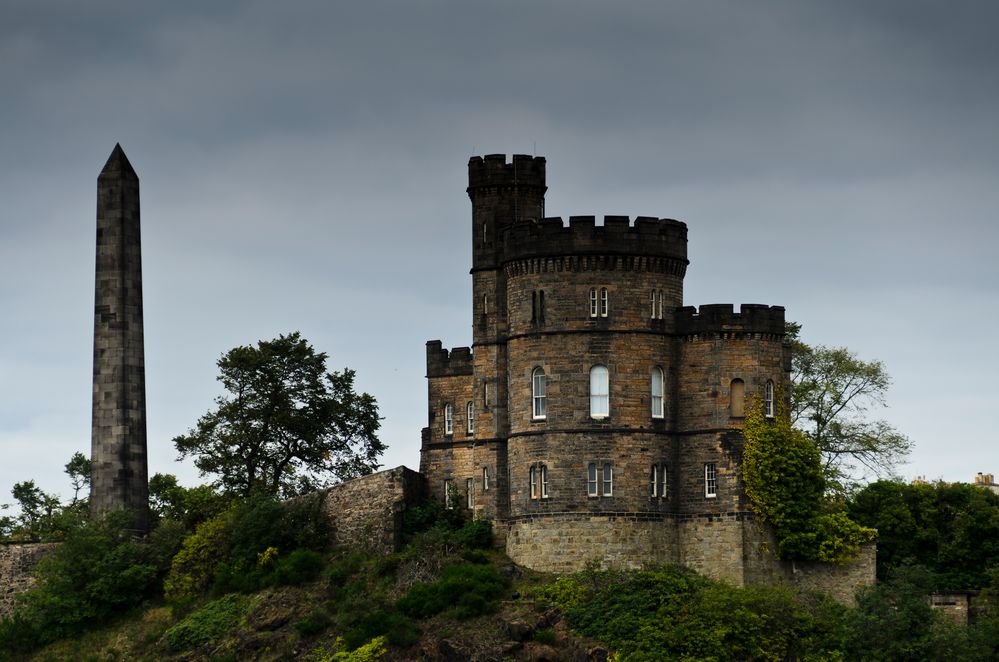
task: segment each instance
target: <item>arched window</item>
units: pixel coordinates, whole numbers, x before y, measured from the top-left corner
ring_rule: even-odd
[[[452,404],[448,403],[445,407],[444,415],[445,435],[453,435],[453,408]]]
[[[467,432],[470,434],[474,433],[475,429],[475,425],[474,424],[475,420],[474,401],[469,401],[466,406],[467,424]]]
[[[730,386],[730,415],[733,417],[744,417],[744,404],[745,386],[743,380],[739,379],[732,379]]]
[[[765,406],[765,416],[770,418],[775,416],[774,384],[772,380],[767,380],[765,387],[765,396],[764,400]]]
[[[546,377],[543,368],[537,366],[532,373],[532,418],[538,420],[546,418]]]
[[[608,370],[605,366],[597,365],[592,368],[590,372],[590,416],[593,418],[604,418],[609,416],[609,381]]]
[[[664,395],[665,377],[662,368],[657,366],[652,369],[651,380],[651,413],[652,417],[657,419],[664,418]]]

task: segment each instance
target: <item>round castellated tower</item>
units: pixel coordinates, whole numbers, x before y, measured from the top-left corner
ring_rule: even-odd
[[[429,426],[424,430],[420,467],[433,493],[443,497],[455,488],[461,505],[492,521],[511,558],[529,567],[552,571],[575,571],[593,559],[620,566],[638,566],[650,562],[681,562],[740,585],[770,570],[740,482],[743,414],[753,398],[786,393],[790,358],[783,343],[783,308],[756,305],[683,307],[683,281],[687,266],[687,225],[667,218],[607,216],[599,226],[594,217],[544,218],[545,159],[527,156],[490,155],[469,160],[469,190],[473,221],[473,342],[470,348],[443,349],[439,340],[428,343]]]

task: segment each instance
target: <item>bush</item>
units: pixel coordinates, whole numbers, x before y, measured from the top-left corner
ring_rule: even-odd
[[[215,641],[235,626],[254,605],[254,601],[248,597],[231,594],[208,603],[188,615],[181,621],[166,631],[164,637],[169,648],[174,651],[188,650]]]
[[[233,529],[233,510],[227,510],[200,524],[192,535],[188,536],[183,542],[180,550],[172,560],[171,567],[164,583],[164,593],[168,601],[182,605],[189,603],[212,583],[220,569],[229,559]]]
[[[348,629],[343,639],[345,647],[355,648],[376,637],[382,637],[394,646],[407,647],[417,642],[421,634],[419,629],[405,616],[393,610],[383,609],[376,610],[362,614],[348,622]]]
[[[303,619],[295,624],[296,630],[304,636],[311,636],[319,633],[328,628],[332,621],[330,614],[326,609],[318,608],[312,611]]]
[[[38,564],[34,572],[37,582],[36,587],[19,597],[19,614],[0,627],[0,649],[23,650],[79,632],[89,625],[108,621],[157,594],[159,589],[159,580],[165,569],[165,562],[175,538],[171,535],[151,536],[151,544],[134,541],[129,531],[132,516],[128,513],[110,513],[105,517],[89,522],[68,532],[65,541]]]
[[[414,618],[427,618],[450,609],[456,618],[463,619],[495,611],[498,599],[509,585],[509,581],[499,573],[494,566],[486,565],[458,564],[444,568],[440,581],[428,584],[415,584],[397,603],[398,608],[405,614]]]

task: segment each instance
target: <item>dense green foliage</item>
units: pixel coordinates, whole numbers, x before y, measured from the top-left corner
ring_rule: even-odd
[[[127,532],[131,521],[127,513],[112,513],[106,518],[83,525],[69,532],[60,546],[40,562],[35,571],[37,587],[21,596],[21,603],[16,617],[0,623],[0,643],[5,643],[13,649],[25,649],[82,631],[86,627],[106,621],[158,594],[161,581],[179,544],[182,531],[173,525],[157,528],[146,543],[134,540]]]
[[[634,572],[589,570],[557,580],[537,591],[540,602],[562,607],[573,629],[607,643],[620,662],[646,660],[927,660],[932,659],[989,660],[995,652],[988,640],[993,631],[978,626],[967,628],[953,624],[942,614],[931,609],[926,600],[926,585],[914,576],[900,576],[889,584],[872,588],[862,593],[858,609],[846,608],[818,595],[800,596],[783,587],[739,588],[708,580],[678,566]]]
[[[744,430],[745,443],[742,463],[744,487],[758,516],[772,526],[778,543],[780,556],[785,559],[812,560],[833,563],[844,563],[855,557],[861,545],[874,539],[877,531],[859,525],[848,517],[837,503],[824,499],[825,482],[818,449],[802,432],[793,428],[785,411],[779,406],[776,416],[767,418],[758,402],[747,413]]]
[[[228,394],[216,398],[217,408],[201,417],[192,431],[173,439],[181,458],[192,457],[202,474],[216,476],[215,485],[230,493],[247,496],[260,492],[285,497],[305,493],[333,482],[369,473],[379,466],[377,460],[385,448],[376,435],[380,422],[377,405],[372,395],[354,392],[354,371],[326,372],[326,353],[318,353],[297,332],[252,346],[235,347],[219,359],[220,380]]]
[[[495,611],[498,599],[509,585],[509,581],[499,573],[493,565],[466,564],[444,567],[440,580],[430,583],[415,584],[398,602],[397,606],[402,613],[414,618],[427,618],[451,609],[456,618],[468,618]]]
[[[238,623],[254,604],[253,598],[231,594],[209,602],[187,616],[163,634],[169,649],[176,651],[190,649],[214,641]]]
[[[322,514],[319,500],[315,495],[284,502],[264,497],[235,502],[229,509],[198,525],[194,533],[185,539],[178,554],[174,557],[164,587],[166,598],[176,604],[187,604],[211,586],[216,592],[237,591],[250,592],[265,586],[301,583],[315,578],[321,570],[322,557],[328,538],[328,518]]]
[[[90,485],[90,460],[77,451],[64,467],[74,493],[70,503],[62,503],[57,495],[44,492],[32,479],[16,483],[10,491],[20,511],[16,516],[0,516],[0,540],[17,541],[50,541],[61,540],[71,530],[83,524],[88,516],[88,500],[80,497],[80,491]],[[11,504],[2,504],[0,510],[7,509]]]
[[[933,573],[933,587],[938,590],[966,590],[983,588],[989,584],[990,570],[999,571],[999,496],[986,489],[967,484],[906,484],[894,481],[880,481],[871,484],[851,496],[848,502],[850,516],[865,526],[875,527],[879,533],[877,569],[879,579],[886,579],[893,569],[911,564],[922,565]]]

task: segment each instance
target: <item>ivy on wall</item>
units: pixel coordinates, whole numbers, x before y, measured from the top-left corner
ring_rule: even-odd
[[[747,413],[744,430],[743,475],[744,486],[757,515],[774,529],[781,558],[788,560],[804,560],[843,564],[855,558],[862,544],[876,540],[877,530],[860,526],[850,519],[841,506],[823,498],[825,485],[821,467],[820,452],[804,433],[792,427],[786,409],[781,406],[774,417],[765,416],[762,402],[755,402]]]

